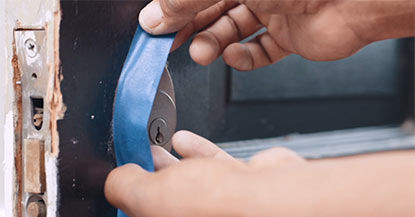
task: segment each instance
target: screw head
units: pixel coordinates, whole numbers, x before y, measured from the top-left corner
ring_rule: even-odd
[[[32,202],[30,202],[27,207],[27,213],[29,217],[46,217],[46,208],[45,204],[40,202],[34,201]]]
[[[149,131],[150,139],[153,144],[162,146],[163,145],[167,142],[168,134],[168,128],[167,124],[165,120],[161,118],[157,118],[150,124]]]
[[[43,122],[43,114],[39,113],[37,115],[36,113],[33,117],[33,123],[37,130],[40,130],[42,126]]]
[[[27,39],[25,42],[25,49],[27,56],[31,57],[35,57],[36,56],[38,52],[38,48],[36,42],[32,39]]]

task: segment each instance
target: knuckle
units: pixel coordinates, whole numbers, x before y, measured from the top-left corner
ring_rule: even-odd
[[[172,142],[173,146],[178,146],[182,144],[183,144],[183,142],[187,141],[189,136],[191,133],[188,131],[183,130],[176,132],[172,137]]]
[[[116,207],[120,207],[124,206],[126,202],[126,198],[132,193],[130,186],[133,186],[136,182],[138,172],[141,170],[139,166],[134,164],[127,164],[120,167],[113,169],[108,175],[105,182],[104,187],[104,192],[105,196],[109,203],[110,203]],[[134,190],[137,188],[133,188],[133,192]]]
[[[114,197],[118,191],[117,190],[117,183],[119,182],[117,177],[119,177],[119,170],[120,169],[116,168],[109,173],[106,179],[104,187],[104,192],[105,196],[110,203],[114,205],[114,202],[118,200],[114,198]]]
[[[215,7],[215,10],[219,11],[221,13],[225,12],[228,8],[229,5],[232,4],[233,4],[233,2],[227,1],[221,1],[219,2],[212,7]]]
[[[212,150],[211,157],[214,158],[222,158],[224,154],[224,151],[219,148]]]
[[[192,133],[191,132],[186,130],[181,130],[177,132],[173,135],[173,138],[176,138],[178,140],[182,139],[187,138],[188,135]]]
[[[293,155],[293,151],[287,148],[283,147],[276,147],[272,149],[275,153],[281,156],[291,156]]]
[[[183,7],[185,6],[182,0],[162,0],[164,1],[160,1],[161,8],[165,16],[171,17],[169,16],[174,16],[182,12],[187,8]]]
[[[138,166],[133,164],[127,164],[120,167],[113,169],[108,175],[105,182],[105,190],[111,191],[113,190],[122,184],[123,181],[126,180],[125,177],[128,177],[132,170],[136,170]]]
[[[239,3],[245,5],[248,3],[248,0],[238,0]]]
[[[117,178],[119,175],[121,169],[120,168],[116,168],[112,170],[108,175],[106,179],[105,185],[106,189],[111,187],[115,185],[116,182],[117,184]]]
[[[279,160],[284,162],[288,161],[291,161],[301,159],[301,157],[295,152],[287,148],[283,147],[276,147],[271,150],[274,152],[276,158],[281,159]]]
[[[232,29],[233,33],[233,35],[237,37],[236,41],[237,40],[238,41],[242,40],[242,35],[241,37],[240,31],[238,27],[238,26],[234,20],[230,15],[229,13],[226,13],[223,17],[226,21],[231,29]]]

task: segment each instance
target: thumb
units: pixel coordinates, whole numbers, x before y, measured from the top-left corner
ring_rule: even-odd
[[[146,185],[150,180],[151,174],[143,169],[139,166],[135,164],[126,164],[111,171],[106,180],[104,192],[105,192],[105,196],[109,203],[118,208],[122,210],[129,216],[134,216],[134,214],[139,212],[140,208],[140,203],[137,203],[138,198],[137,191],[143,193],[148,185]]]
[[[151,34],[164,34],[171,33],[177,31],[181,29],[187,24],[191,22],[197,13],[211,6],[220,1],[221,0],[154,0],[141,10],[139,17],[139,22],[142,28],[146,31]]]

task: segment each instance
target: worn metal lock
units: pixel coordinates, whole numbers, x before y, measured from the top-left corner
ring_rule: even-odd
[[[158,145],[164,148],[168,151],[171,151],[172,148],[171,139],[175,131],[177,118],[176,114],[175,97],[174,88],[170,73],[169,72],[166,66],[161,78],[155,99],[153,105],[152,110],[148,124],[148,131],[151,145]]]
[[[16,85],[20,85],[21,89],[22,112],[19,114],[22,122],[21,139],[22,143],[17,145],[16,151],[22,153],[16,156],[16,160],[21,162],[20,174],[16,174],[21,177],[21,181],[18,187],[21,191],[19,201],[21,204],[20,216],[25,217],[46,217],[47,213],[47,194],[45,160],[45,154],[51,152],[50,135],[51,135],[49,123],[51,119],[50,108],[46,100],[48,95],[48,90],[50,81],[46,47],[46,31],[43,29],[27,29],[21,29],[14,32],[16,47],[16,55],[20,76],[20,80],[16,81]]]

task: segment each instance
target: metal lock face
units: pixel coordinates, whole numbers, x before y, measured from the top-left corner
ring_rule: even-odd
[[[177,118],[176,114],[175,97],[174,88],[172,80],[169,72],[166,66],[161,78],[155,99],[153,105],[152,110],[148,124],[148,131],[151,145],[157,145],[162,147],[169,151],[172,149],[171,139],[176,129],[176,124]]]
[[[22,203],[21,210],[21,217],[46,217],[47,203],[47,196],[45,164],[45,154],[51,152],[50,135],[50,108],[47,100],[47,94],[50,81],[50,76],[47,63],[46,40],[46,31],[43,29],[21,29],[14,32],[16,47],[16,55],[20,76],[20,80],[15,83],[21,87],[21,102],[22,109],[19,115],[21,120],[22,128],[21,133],[22,143],[16,145],[16,150],[20,150],[21,154],[16,156],[16,161],[22,162],[21,172],[16,175],[22,177],[18,187],[21,191],[18,203]]]

